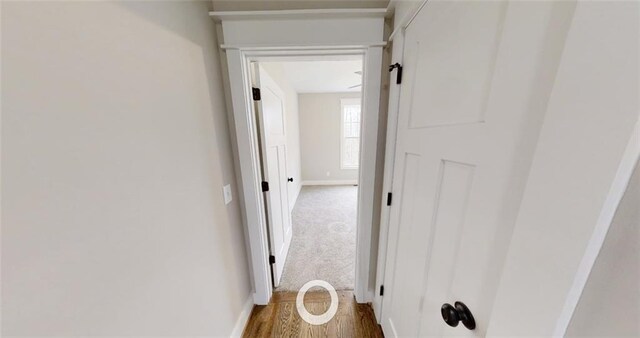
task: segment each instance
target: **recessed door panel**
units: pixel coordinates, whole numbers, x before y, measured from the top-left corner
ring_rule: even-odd
[[[424,19],[412,23],[407,33],[414,37],[411,48],[415,49],[415,69],[412,73],[413,90],[420,95],[412,95],[411,101],[412,109],[410,115],[410,128],[417,128],[470,123],[478,123],[483,121],[503,22],[506,3],[498,1],[432,1],[423,12]]]
[[[420,334],[424,328],[435,328],[436,330],[424,330],[431,333],[440,334],[437,329],[443,328],[440,310],[443,300],[435,295],[449,295],[454,272],[452,268],[457,264],[460,241],[464,229],[467,204],[472,187],[475,165],[461,163],[445,160],[441,160],[436,193],[432,207],[432,231],[431,240],[428,244],[431,254],[427,256],[424,269],[425,273],[422,287],[420,313],[421,311]]]

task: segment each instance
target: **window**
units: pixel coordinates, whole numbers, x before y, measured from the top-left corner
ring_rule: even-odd
[[[341,99],[341,106],[342,126],[341,131],[341,169],[357,169],[359,165],[360,125],[361,127],[361,102],[359,98],[355,99]]]

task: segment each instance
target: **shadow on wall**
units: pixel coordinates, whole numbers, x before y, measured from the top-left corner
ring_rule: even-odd
[[[192,55],[195,63],[204,65],[206,72],[202,76],[207,83],[208,91],[198,94],[208,96],[211,106],[205,108],[213,113],[202,120],[203,129],[213,128],[213,134],[216,138],[211,140],[211,146],[208,150],[213,158],[218,158],[218,167],[214,172],[222,173],[222,177],[211,185],[215,189],[211,192],[218,203],[215,204],[216,218],[225,217],[223,224],[228,224],[229,227],[214,226],[218,236],[223,239],[224,247],[222,251],[228,253],[234,253],[220,259],[224,264],[226,273],[235,272],[234,276],[227,285],[234,286],[234,290],[227,290],[232,294],[238,294],[247,289],[251,291],[251,286],[241,282],[248,280],[249,263],[244,244],[245,230],[243,225],[239,201],[240,195],[234,172],[232,147],[229,130],[230,126],[227,116],[217,40],[211,39],[211,32],[215,35],[215,25],[208,13],[212,9],[209,1],[190,1],[194,3],[203,3],[201,10],[184,11],[184,3],[189,1],[165,1],[161,3],[165,6],[173,6],[176,10],[170,11],[149,5],[147,1],[128,1],[115,3],[162,29],[178,35],[192,42],[199,47],[201,53]],[[224,184],[231,184],[233,197],[232,203],[225,207],[221,191]],[[182,15],[182,21],[176,20],[176,15]],[[199,130],[206,135],[212,135],[205,130]],[[232,313],[237,313],[240,309],[234,308]],[[243,243],[232,247],[232,243]],[[201,19],[193,19],[200,15]]]
[[[214,23],[208,16],[208,1],[75,2],[2,1],[2,334],[21,336],[161,336],[228,335],[251,293],[247,258],[237,190],[232,203],[225,206],[221,189],[226,182],[236,186]]]

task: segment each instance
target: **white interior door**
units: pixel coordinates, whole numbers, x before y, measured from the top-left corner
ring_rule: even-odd
[[[268,228],[270,243],[270,252],[275,258],[275,263],[272,264],[273,280],[275,288],[279,285],[292,237],[292,228],[287,190],[287,176],[285,120],[285,110],[284,94],[278,86],[259,65],[255,63],[254,74],[254,82],[260,90],[261,98],[257,103],[257,118],[259,126],[262,169],[264,181],[268,182],[269,188],[265,195]]]
[[[562,48],[562,38],[546,33],[558,9],[551,3],[508,4],[500,1],[429,1],[406,28],[404,44],[404,77],[401,90],[394,175],[394,200],[391,210],[382,316],[382,325],[386,336],[484,336],[489,319],[501,270],[544,112],[544,105],[552,88],[553,76],[547,76],[547,69],[554,70]],[[453,305],[457,300],[465,303],[475,318],[477,328],[471,332],[461,323],[456,327],[449,327],[442,318],[441,307],[446,303]]]

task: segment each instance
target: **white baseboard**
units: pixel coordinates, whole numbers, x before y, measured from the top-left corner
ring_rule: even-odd
[[[248,321],[252,310],[254,306],[253,295],[254,294],[250,294],[244,305],[242,310],[238,318],[231,334],[230,338],[242,337],[243,332]]]
[[[302,181],[302,185],[304,186],[323,185],[355,185],[359,184],[357,180],[313,180],[309,181]]]

